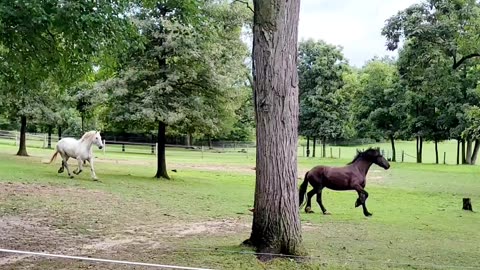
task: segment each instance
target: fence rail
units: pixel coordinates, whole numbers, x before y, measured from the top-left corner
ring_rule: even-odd
[[[166,144],[167,148],[187,149],[200,152],[208,151],[218,153],[242,153],[249,157],[254,156],[256,146],[254,142],[213,141],[209,145],[209,142],[198,142],[192,145]],[[156,155],[158,151],[158,147],[157,143],[151,142],[134,142],[122,140],[108,140],[104,141],[103,153],[131,153],[152,155]],[[323,150],[321,145],[316,145],[316,157],[321,157],[335,159],[351,159],[355,154],[355,148],[329,145],[325,148],[325,156],[323,156]],[[50,148],[54,147],[59,138],[57,134],[51,134],[50,141],[48,134],[36,133],[26,133],[27,147],[42,148]],[[404,162],[412,163],[416,162],[416,155],[402,149],[397,149],[394,159],[391,149],[386,149],[381,149],[382,153],[389,161]],[[4,131],[0,130],[0,144],[15,145],[19,144],[20,135],[18,131]],[[305,144],[301,143],[298,150],[298,156],[303,157],[311,157],[314,151],[312,145],[308,150]],[[447,163],[447,152],[439,152],[439,163],[448,164],[455,164],[450,154],[450,159]],[[64,137],[78,137],[66,135]],[[356,149],[360,151],[366,149]]]
[[[108,152],[128,153],[147,154],[156,155],[158,151],[158,144],[151,142],[134,142],[114,140],[103,140],[104,146],[103,153]],[[212,142],[210,147],[207,143],[199,143],[191,145],[166,144],[166,148],[180,148],[204,151],[210,150],[218,152],[238,152],[247,154],[253,148],[255,148],[255,144],[242,142]],[[50,148],[54,147],[56,142],[61,138],[57,135],[51,134],[49,139],[48,134],[36,133],[26,133],[26,138],[28,147],[41,148]],[[19,145],[20,135],[18,131],[4,131],[0,130],[0,144]],[[75,136],[64,135],[62,138],[69,137],[79,137]]]

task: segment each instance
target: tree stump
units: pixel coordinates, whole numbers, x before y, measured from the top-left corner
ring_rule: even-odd
[[[463,198],[463,207],[462,209],[464,210],[473,211],[471,203],[471,199],[469,198]]]

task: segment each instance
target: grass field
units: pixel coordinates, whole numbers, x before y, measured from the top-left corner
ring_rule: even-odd
[[[364,218],[361,209],[354,208],[356,193],[324,191],[324,204],[333,215],[321,216],[319,206],[314,203],[315,214],[301,214],[304,243],[310,257],[301,263],[290,260],[277,260],[267,263],[257,261],[251,250],[238,245],[249,236],[252,216],[248,209],[253,206],[254,183],[254,154],[233,152],[221,153],[174,149],[167,149],[168,168],[178,170],[171,173],[172,181],[158,181],[153,178],[155,161],[153,155],[109,152],[105,155],[97,150],[96,172],[102,182],[91,182],[88,170],[73,179],[57,174],[59,159],[54,165],[43,164],[50,158],[52,151],[36,148],[29,148],[30,158],[15,157],[16,147],[0,143],[0,247],[14,249],[89,256],[104,258],[222,269],[480,269],[478,257],[480,253],[479,214],[461,211],[462,197],[471,197],[475,211],[480,203],[480,168],[476,166],[432,165],[419,165],[411,163],[394,163],[388,172],[376,166],[372,167],[367,179],[368,206],[374,217]],[[50,259],[0,254],[0,269],[144,269],[117,265],[88,263],[61,259]],[[353,147],[341,149],[344,159],[318,159],[299,157],[299,176],[316,164],[341,165],[349,161],[355,151]],[[449,151],[455,153],[455,143],[444,143],[440,147]],[[401,142],[397,148],[414,149],[414,143]],[[432,152],[423,158],[428,162],[434,159]],[[425,150],[428,154],[430,145],[425,145]]]

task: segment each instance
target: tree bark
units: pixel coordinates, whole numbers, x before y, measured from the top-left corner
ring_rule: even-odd
[[[62,138],[62,128],[59,124],[58,129],[58,140],[61,140]]]
[[[472,150],[472,143],[473,143],[471,139],[467,139],[466,152],[466,164],[471,164]]]
[[[395,140],[393,135],[391,135],[390,138],[392,150],[392,162],[396,162],[396,155]]]
[[[326,158],[326,138],[323,138],[322,141],[322,157],[325,158]]]
[[[185,138],[185,140],[186,146],[189,147],[191,146],[191,135],[188,131]]]
[[[474,165],[476,164],[476,162],[480,146],[480,140],[476,139],[475,142],[475,144],[471,158],[471,164]]]
[[[467,164],[466,159],[465,143],[465,139],[462,139],[461,145],[462,149],[461,148],[462,152],[462,164]]]
[[[26,132],[27,120],[26,116],[21,116],[21,121],[20,138],[19,149],[16,155],[21,156],[28,156],[27,150],[26,147]]]
[[[309,157],[310,153],[310,146],[309,148],[310,143],[310,139],[311,138],[307,137],[307,143],[306,156]]]
[[[436,164],[439,164],[438,149],[438,143],[437,139],[434,139],[435,149],[435,156]]]
[[[51,149],[51,140],[53,128],[50,124],[48,127],[47,145],[47,148],[50,149]]]
[[[85,131],[84,124],[84,120],[85,116],[84,118],[84,114],[85,113],[81,112],[81,127],[82,135]]]
[[[245,242],[256,247],[258,252],[277,254],[299,254],[303,252],[300,220],[299,216],[297,184],[297,162],[298,116],[299,112],[298,103],[297,43],[300,0],[281,1],[267,0],[254,0],[254,24],[253,59],[255,92],[254,99],[256,106],[256,138],[257,142],[256,163],[256,182],[253,223],[251,237]],[[269,259],[273,257],[263,254],[260,259]]]
[[[163,121],[159,121],[158,126],[158,132],[157,141],[158,145],[157,162],[157,172],[155,176],[157,178],[161,178],[170,179],[167,172],[166,163],[165,151],[166,137],[166,125]]]
[[[312,141],[313,139],[313,146],[312,157],[315,157],[316,155],[316,137],[313,137]]]
[[[211,149],[212,149],[212,141],[210,136],[208,136],[208,148]]]
[[[457,139],[457,153],[456,164],[459,165],[460,163],[460,147],[461,143],[460,139]]]
[[[422,163],[422,158],[423,138],[421,136],[417,136],[416,151],[417,151],[416,156],[416,162],[418,163]]]

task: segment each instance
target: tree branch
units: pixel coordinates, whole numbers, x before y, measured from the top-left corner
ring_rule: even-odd
[[[454,70],[458,68],[463,62],[471,58],[478,57],[480,57],[480,54],[478,53],[473,53],[462,57],[458,62],[456,60],[454,56],[454,63],[452,67]]]
[[[246,4],[247,8],[253,13],[254,13],[254,11],[252,7],[250,6],[248,1],[240,0],[234,0],[234,2],[238,2],[241,3]]]

